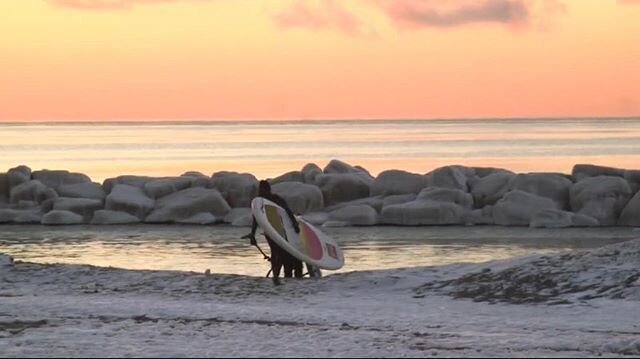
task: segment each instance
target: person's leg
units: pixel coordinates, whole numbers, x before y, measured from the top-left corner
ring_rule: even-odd
[[[296,259],[294,266],[295,278],[302,278],[303,276],[303,266],[302,261]]]
[[[283,263],[282,251],[280,247],[267,237],[267,241],[270,247],[271,251],[271,259],[272,279],[275,286],[280,284],[279,276]]]
[[[283,264],[284,270],[284,277],[287,278],[291,278],[292,276],[294,267],[287,261],[286,260]]]

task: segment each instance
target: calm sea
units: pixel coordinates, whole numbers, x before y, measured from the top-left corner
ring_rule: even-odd
[[[186,171],[199,171],[208,175],[220,170],[251,172],[260,178],[273,177],[288,171],[302,168],[306,163],[313,162],[322,167],[335,158],[366,167],[374,174],[393,167],[423,174],[440,166],[452,164],[501,167],[520,172],[533,171],[556,171],[569,173],[575,163],[589,163],[627,168],[640,168],[640,118],[602,118],[594,119],[424,120],[337,120],[315,121],[234,121],[42,123],[0,123],[0,173],[23,163],[34,169],[65,169],[88,174],[95,181],[122,174],[133,174],[158,176],[179,175]]]

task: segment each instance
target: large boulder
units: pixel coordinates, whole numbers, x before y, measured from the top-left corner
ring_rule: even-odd
[[[258,180],[252,174],[223,171],[213,174],[208,187],[217,189],[232,208],[241,207],[250,207],[251,200],[258,194]]]
[[[440,202],[454,203],[466,210],[471,210],[473,207],[473,199],[470,194],[457,189],[434,187],[427,187],[420,192],[417,197],[417,200],[422,200]]]
[[[29,167],[22,165],[10,169],[7,173],[9,185],[9,190],[23,183],[27,182],[31,179],[31,175],[32,171]]]
[[[493,217],[493,205],[489,205],[478,209],[474,209],[466,212],[465,220],[465,224],[472,225],[490,225],[495,224]]]
[[[10,192],[10,203],[19,203],[21,200],[32,201],[40,203],[46,200],[55,196],[55,192],[51,191],[43,184],[37,180],[30,180],[20,184],[12,188]]]
[[[143,220],[148,223],[164,223],[179,222],[202,212],[208,212],[219,218],[224,218],[231,208],[222,196],[220,192],[214,189],[208,189],[198,187],[187,189],[162,197],[156,201],[155,209]]]
[[[9,198],[9,178],[7,173],[0,173],[0,203],[8,202]]]
[[[570,195],[571,207],[574,212],[586,215],[597,219],[601,225],[607,226],[616,225],[620,214],[631,198],[632,194],[630,185],[627,181],[620,177],[608,176],[598,176],[584,179],[572,186],[570,190]]]
[[[314,225],[322,225],[328,221],[329,219],[329,214],[325,212],[311,212],[313,213],[308,213],[303,215],[302,218],[308,222]]]
[[[127,175],[122,175],[120,176],[106,179],[103,183],[103,188],[107,194],[111,193],[116,185],[120,184],[135,187],[142,189],[146,183],[157,178],[147,176]]]
[[[272,192],[282,197],[287,203],[290,209],[295,213],[302,214],[323,208],[324,204],[323,193],[319,188],[313,185],[299,182],[281,182],[272,186]]]
[[[514,190],[506,194],[501,200],[497,202],[493,208],[493,212],[494,222],[499,225],[508,226],[529,226],[531,220],[539,210],[556,209],[556,205],[553,200],[530,193],[518,190]]]
[[[640,188],[640,170],[625,170],[624,175],[625,180],[630,184],[633,193],[639,192]]]
[[[378,214],[375,209],[367,205],[351,205],[333,211],[329,213],[328,221],[336,221],[345,222],[350,225],[361,226],[369,226],[377,224],[378,220]]]
[[[515,173],[509,170],[501,168],[489,167],[472,167],[474,175],[474,177],[479,178],[483,178],[488,176],[491,175],[499,173],[505,173],[515,175]]]
[[[71,184],[65,184],[58,187],[56,191],[60,197],[80,198],[87,198],[103,200],[106,198],[106,194],[101,185],[97,183],[93,182],[83,182],[85,183]]]
[[[205,188],[209,186],[210,178],[202,173],[197,171],[189,171],[182,174],[181,177],[189,178],[191,181],[191,187],[201,187]]]
[[[572,173],[572,177],[574,182],[579,182],[587,178],[602,176],[607,176],[624,177],[624,169],[602,166],[593,165],[589,164],[576,164],[573,168]]]
[[[424,200],[418,200],[407,203],[383,207],[379,223],[388,224],[413,226],[424,225],[444,225],[463,224],[466,211],[459,205],[452,203]]]
[[[478,208],[482,208],[488,205],[493,205],[505,195],[509,190],[510,181],[515,177],[515,174],[508,172],[499,171],[480,178],[472,182],[470,191],[473,198],[475,207]]]
[[[302,172],[298,171],[291,171],[286,173],[285,173],[275,178],[269,180],[269,183],[272,185],[285,182],[305,182],[304,179]]]
[[[250,208],[232,208],[229,212],[224,218],[224,222],[232,225],[233,226],[244,227],[251,226],[253,221],[253,217]]]
[[[385,196],[382,201],[382,206],[379,211],[380,212],[382,208],[386,207],[386,206],[405,203],[410,202],[416,200],[417,196],[417,194],[411,193],[408,194]]]
[[[640,192],[637,192],[628,203],[622,211],[618,220],[618,225],[627,226],[633,226],[640,227]]]
[[[38,209],[7,209],[0,209],[0,223],[6,223],[27,224],[40,223],[43,213]]]
[[[99,225],[108,225],[127,224],[131,224],[140,223],[141,221],[139,218],[128,213],[124,212],[108,210],[96,210],[90,224]]]
[[[325,208],[324,210],[330,212],[349,206],[354,206],[365,205],[374,208],[378,212],[380,212],[384,204],[382,196],[372,196],[374,197],[369,197],[346,202],[342,202]],[[411,200],[416,199],[414,194]]]
[[[68,211],[64,210],[54,210],[49,212],[42,217],[41,223],[45,225],[64,225],[81,224],[85,222],[82,216],[73,212]]]
[[[598,226],[599,224],[596,219],[583,215],[557,209],[544,209],[535,213],[530,222],[530,227],[535,228],[556,228],[579,227],[587,227]]]
[[[426,176],[419,174],[412,173],[400,170],[388,170],[380,173],[371,186],[371,196],[381,195],[385,196],[403,194],[418,193],[428,185],[427,178]]]
[[[181,219],[178,219],[174,222],[181,224],[194,224],[203,225],[214,224],[219,220],[212,213],[208,212],[199,212],[189,217]]]
[[[140,187],[133,186],[125,184],[116,184],[106,198],[105,209],[115,211],[126,212],[142,220],[154,207],[155,201],[147,196]]]
[[[573,183],[567,178],[563,176],[551,174],[533,173],[528,174],[518,174],[512,179],[509,185],[509,190],[519,190],[535,194],[539,196],[551,199],[556,203],[558,209],[562,209],[569,208],[569,190]]]
[[[313,163],[308,163],[302,168],[301,172],[303,179],[304,183],[315,184],[315,180],[318,175],[323,173],[321,168],[315,164]]]
[[[155,179],[145,182],[143,186],[144,193],[151,198],[156,199],[178,191],[191,187],[192,182],[192,178],[184,176],[179,177],[174,177]]]
[[[326,165],[323,171],[326,174],[338,174],[353,173],[357,173],[362,172],[362,170],[337,159],[333,159]]]
[[[94,212],[98,210],[103,209],[104,205],[102,200],[97,199],[79,198],[69,198],[61,197],[56,199],[53,206],[53,210],[57,210],[68,211],[73,212],[82,216],[84,221],[88,223],[93,216]]]
[[[468,192],[468,184],[466,172],[468,172],[466,167],[453,165],[455,166],[448,166],[437,168],[426,175],[428,178],[428,185],[434,187],[458,189],[464,192]]]
[[[59,186],[63,185],[72,184],[91,182],[91,179],[87,175],[80,173],[73,173],[66,170],[40,170],[32,172],[32,179],[37,180],[44,184],[46,186],[57,190]]]
[[[339,173],[337,174],[324,174],[316,176],[316,182],[320,188],[323,194],[325,206],[330,206],[337,203],[355,200],[356,199],[368,197],[370,192],[370,181],[366,179],[361,175],[357,173]]]

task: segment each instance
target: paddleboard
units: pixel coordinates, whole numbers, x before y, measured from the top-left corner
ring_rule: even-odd
[[[341,268],[344,264],[344,255],[337,243],[331,238],[301,217],[297,217],[300,232],[296,233],[292,222],[285,209],[270,200],[261,197],[257,197],[252,200],[251,207],[252,213],[258,224],[269,238],[276,242],[281,248],[302,261],[322,269],[333,270]]]

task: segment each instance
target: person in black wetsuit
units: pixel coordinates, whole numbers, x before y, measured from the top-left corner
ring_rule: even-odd
[[[284,266],[284,278],[291,278],[293,274],[297,278],[303,278],[303,266],[301,261],[294,257],[283,249],[269,237],[265,235],[267,241],[270,247],[271,253],[271,259],[270,257],[272,271],[273,281],[276,286],[280,284],[279,276],[281,268]],[[259,184],[259,192],[257,196],[265,198],[275,203],[285,209],[291,220],[294,225],[296,233],[300,233],[298,223],[294,215],[283,198],[271,192],[270,184],[263,179]],[[248,236],[251,244],[256,245],[255,233],[257,228],[257,223],[254,217],[251,232]]]

